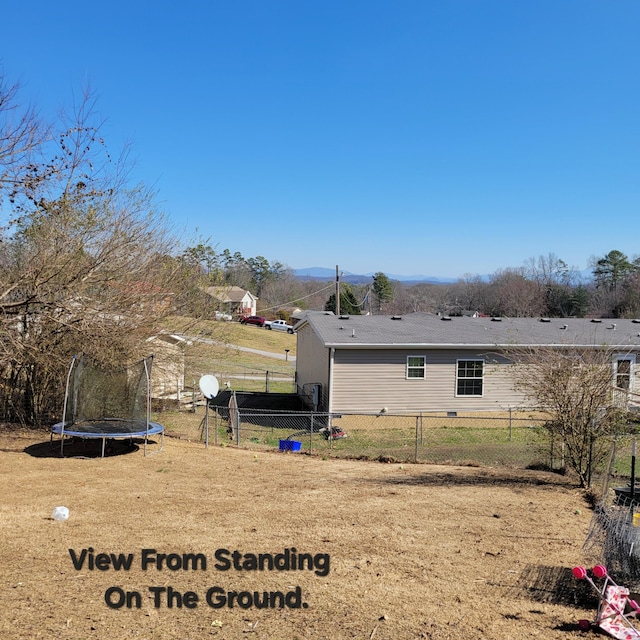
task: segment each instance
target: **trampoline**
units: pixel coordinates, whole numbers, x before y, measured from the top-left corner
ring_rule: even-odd
[[[106,447],[108,439],[145,439],[146,446],[149,436],[161,434],[161,448],[163,447],[164,437],[164,426],[156,422],[142,423],[134,420],[116,419],[104,419],[103,420],[76,422],[66,426],[62,422],[54,424],[51,428],[52,434],[60,435],[62,438],[67,437],[85,439],[102,439],[101,457],[105,456]]]
[[[143,439],[145,456],[150,436],[160,435],[160,451],[164,444],[164,426],[150,419],[150,379],[152,356],[130,366],[106,368],[84,354],[79,358],[74,356],[68,373],[62,421],[55,424],[50,428],[52,443],[54,435],[60,436],[61,446],[60,453],[64,457],[64,443],[67,438],[94,440],[102,439],[101,457],[105,456],[108,440],[129,439],[132,447],[134,439]]]

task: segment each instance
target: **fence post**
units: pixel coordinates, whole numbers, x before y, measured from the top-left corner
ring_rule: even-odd
[[[512,407],[509,407],[509,442],[513,441],[513,432],[512,413]]]
[[[314,423],[314,414],[315,413],[311,412],[310,417],[310,429],[309,450],[310,455],[312,452],[313,435]]]
[[[414,463],[417,463],[418,459],[418,442],[421,419],[421,416],[416,416],[415,440],[414,451]]]
[[[588,459],[587,476],[587,488],[591,487],[592,474],[593,456],[593,451],[595,436],[592,434],[590,438]],[[633,511],[633,504],[632,502],[631,507]],[[633,498],[633,488],[631,494]],[[635,455],[633,461],[635,464]]]
[[[265,390],[266,393],[269,393],[269,371],[266,371]]]
[[[205,447],[208,448],[209,446],[209,407],[208,398],[205,398]]]

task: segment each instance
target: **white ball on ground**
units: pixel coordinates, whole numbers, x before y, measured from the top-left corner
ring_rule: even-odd
[[[69,516],[69,508],[62,506],[58,506],[54,508],[52,514],[52,518],[57,521],[64,521],[68,520]]]

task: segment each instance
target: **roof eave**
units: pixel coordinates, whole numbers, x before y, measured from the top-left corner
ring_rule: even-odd
[[[329,348],[360,349],[466,349],[518,349],[551,348],[578,348],[609,349],[640,349],[640,344],[590,344],[556,343],[542,344],[538,343],[528,344],[516,344],[512,343],[498,344],[446,343],[362,343],[325,342],[324,347]]]

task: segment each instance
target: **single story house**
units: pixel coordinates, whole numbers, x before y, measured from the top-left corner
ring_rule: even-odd
[[[336,316],[331,312],[306,314],[296,326],[297,340],[296,360],[298,393],[312,400],[317,410],[338,413],[413,413],[423,411],[469,411],[498,410],[529,406],[531,401],[514,387],[511,353],[517,348],[606,348],[611,355],[612,385],[625,388],[629,397],[640,398],[636,364],[640,350],[640,320],[457,317],[442,316],[418,312],[402,316]]]
[[[185,384],[185,349],[188,343],[187,339],[181,335],[166,333],[160,333],[147,339],[147,342],[152,350],[154,358],[151,373],[151,397],[155,399],[175,399],[180,400]]]
[[[256,315],[257,311],[257,302],[258,298],[248,291],[236,286],[212,286],[205,289],[206,293],[220,302],[220,310],[225,312],[234,316],[249,315]]]
[[[287,320],[295,321],[300,319],[300,316],[303,312],[303,310],[296,306],[280,306],[276,311],[277,316]]]

